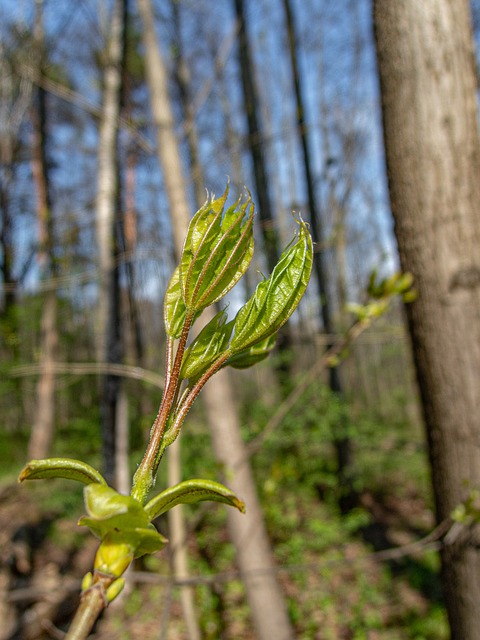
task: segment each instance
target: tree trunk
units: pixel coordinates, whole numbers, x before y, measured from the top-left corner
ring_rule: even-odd
[[[477,388],[480,375],[480,225],[480,146],[478,134],[475,67],[468,0],[375,0],[374,5],[375,34],[380,78],[385,144],[390,196],[402,269],[413,273],[418,299],[407,310],[428,438],[437,515],[441,521],[480,484],[480,395]],[[478,638],[480,626],[480,551],[475,530],[444,547],[442,554],[443,587],[453,640],[473,640]]]
[[[40,359],[41,369],[36,389],[36,408],[35,415],[32,425],[32,429],[28,445],[28,459],[41,459],[49,456],[54,435],[55,411],[55,374],[52,366],[54,362],[58,344],[57,320],[57,301],[56,292],[52,290],[47,292],[43,305],[41,321],[41,352]]]
[[[244,582],[257,636],[261,640],[290,640],[294,638],[294,633],[289,620],[282,592],[277,580],[273,556],[246,448],[241,437],[238,415],[235,408],[235,398],[229,370],[221,370],[202,391],[208,415],[216,457],[223,471],[224,480],[234,493],[243,499],[247,506],[246,514],[241,514],[232,509],[227,510],[229,534],[237,552],[237,561],[241,576]]]
[[[57,319],[57,299],[55,290],[51,288],[47,290],[42,309],[40,358],[41,370],[36,390],[37,404],[28,446],[28,458],[48,458],[54,435],[55,409],[55,377],[52,367],[58,346]],[[43,279],[52,278],[56,272],[55,259],[53,253],[54,246],[50,190],[46,144],[46,95],[43,89],[39,87],[33,108],[33,132],[32,171],[36,188],[36,194],[39,248],[38,259]],[[35,38],[39,63],[41,72],[44,60],[43,23],[43,3],[39,2],[36,7],[35,26]]]
[[[305,113],[297,55],[296,45],[297,40],[293,14],[289,0],[283,0],[295,94],[298,133],[300,138],[302,151],[304,175],[306,184],[311,226],[314,239],[321,247],[324,240],[324,235],[322,227],[322,213],[319,209],[315,192],[314,182],[305,117]],[[341,435],[334,440],[337,462],[338,485],[340,489],[339,501],[342,511],[346,511],[354,505],[354,493],[350,475],[352,464],[351,442],[347,435]],[[321,249],[314,253],[314,266],[319,292],[321,317],[325,333],[329,336],[333,336],[335,332],[335,326],[332,317],[330,298],[328,290],[328,276],[326,262]],[[329,367],[329,384],[331,391],[339,397],[343,397],[343,391],[338,367]],[[334,339],[325,346],[327,350],[332,346]],[[339,431],[345,430],[343,425],[339,425]]]
[[[257,111],[258,99],[255,81],[255,76],[251,57],[245,18],[244,0],[235,0],[235,10],[238,23],[238,49],[244,105],[247,119],[249,137],[248,144],[252,160],[258,204],[258,213],[261,223],[261,228],[268,267],[271,273],[276,264],[279,256],[278,240],[273,217],[268,185],[261,128]]]
[[[293,637],[280,588],[275,575],[270,547],[250,467],[247,462],[238,472],[231,457],[226,459],[222,443],[235,443],[236,457],[246,459],[246,452],[240,433],[240,425],[233,401],[233,390],[227,374],[220,371],[206,386],[202,393],[205,402],[216,454],[218,458],[227,462],[233,473],[228,477],[228,483],[235,490],[234,484],[247,504],[247,514],[242,517],[242,531],[249,530],[249,539],[237,536],[238,524],[229,512],[229,531],[236,548],[239,567],[244,577],[256,631],[260,640],[285,639]],[[174,121],[167,86],[167,74],[155,36],[153,15],[150,0],[138,0],[143,27],[147,74],[153,115],[157,128],[159,156],[165,185],[169,199],[176,253],[180,254],[190,217],[178,144],[174,130]],[[252,559],[255,559],[255,567],[263,570],[252,575]],[[258,606],[259,601],[263,603],[263,608]]]
[[[190,174],[193,181],[195,198],[198,209],[204,203],[206,196],[204,177],[199,155],[197,130],[195,124],[195,115],[192,98],[190,94],[190,85],[191,81],[190,72],[183,53],[183,46],[181,37],[180,10],[179,3],[175,0],[171,0],[171,9],[174,23],[176,50],[174,73],[179,93],[180,101],[183,114],[183,127],[187,143],[190,166]]]
[[[120,303],[117,255],[117,241],[115,232],[116,210],[118,202],[117,151],[118,126],[120,111],[122,75],[121,71],[124,47],[125,0],[115,0],[112,11],[109,40],[106,47],[106,57],[103,75],[103,97],[102,112],[99,130],[98,163],[98,177],[96,207],[96,226],[99,268],[98,329],[97,359],[101,362],[120,363],[122,356],[122,346],[120,322]],[[120,392],[121,380],[118,376],[105,375],[101,381],[101,409],[102,439],[105,476],[109,483],[115,483],[116,466],[115,443],[116,406]]]
[[[270,190],[268,181],[262,128],[258,111],[259,101],[257,87],[255,81],[255,72],[247,30],[244,0],[235,0],[235,10],[238,27],[238,52],[244,107],[247,119],[248,133],[248,147],[252,162],[257,200],[256,210],[260,221],[260,228],[263,240],[263,245],[269,271],[272,272],[278,260],[280,253],[278,234],[271,204]],[[275,369],[282,392],[285,397],[291,389],[290,370],[292,338],[288,323],[280,331],[277,335],[277,347],[283,356]]]

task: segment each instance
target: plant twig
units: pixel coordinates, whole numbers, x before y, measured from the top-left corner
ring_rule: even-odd
[[[65,640],[85,640],[88,636],[103,610],[107,607],[108,603],[106,596],[106,590],[115,578],[112,576],[104,576],[100,574],[96,574],[96,582],[87,590],[82,595],[80,604],[65,638]]]

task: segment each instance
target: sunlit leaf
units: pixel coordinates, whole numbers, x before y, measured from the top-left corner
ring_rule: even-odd
[[[254,208],[250,197],[241,205],[239,200],[224,213],[224,208],[228,193],[228,185],[224,194],[216,200],[209,200],[195,215],[191,221],[184,246],[180,263],[179,279],[183,300],[188,310],[200,310],[221,299],[238,281],[246,271],[253,255],[253,218]]]
[[[229,340],[233,329],[233,323],[227,323],[227,314],[225,310],[220,310],[199,333],[185,353],[182,365],[180,376],[183,379],[196,380],[203,374],[222,352],[227,349]]]
[[[94,483],[102,485],[106,485],[105,480],[99,472],[85,462],[73,459],[63,458],[50,458],[41,460],[31,460],[25,467],[20,474],[18,481],[56,478],[60,478],[74,480],[88,485]]]
[[[179,276],[181,271],[178,266],[174,272],[167,288],[164,300],[164,315],[165,327],[167,335],[172,338],[179,338],[181,333],[186,313],[186,307],[183,299]]]
[[[228,365],[238,369],[243,369],[251,367],[267,358],[275,346],[276,334],[273,334],[264,340],[253,345],[245,350],[238,353],[230,358],[227,362]]]
[[[135,558],[141,557],[142,555],[154,553],[162,549],[168,542],[167,538],[158,532],[154,525],[150,523],[145,527],[129,528],[125,528],[119,531],[115,530],[109,531],[102,541],[101,548],[107,545],[110,550],[109,555],[109,563],[112,564],[115,559],[115,547],[124,544],[128,545],[131,549]],[[103,559],[106,555],[104,550]]]
[[[313,259],[313,252],[311,236],[305,223],[299,219],[300,230],[296,242],[284,251],[270,277],[259,284],[250,300],[242,307],[235,318],[234,333],[230,347],[233,354],[240,352],[276,333],[282,325],[286,322],[297,306],[305,291],[310,277]]]
[[[84,488],[84,501],[88,516],[81,517],[78,524],[88,526],[96,536],[102,539],[108,532],[115,529],[120,530],[127,529],[144,528],[148,526],[149,519],[141,504],[130,496],[123,496],[110,487],[102,485],[95,485],[91,484]]]
[[[151,521],[179,504],[196,503],[202,501],[214,501],[224,503],[234,507],[243,513],[245,510],[245,504],[232,492],[226,487],[219,483],[213,481],[201,479],[192,479],[181,483],[164,491],[152,499],[145,505],[144,509],[148,514]]]

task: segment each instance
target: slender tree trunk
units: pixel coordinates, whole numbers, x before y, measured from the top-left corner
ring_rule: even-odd
[[[17,95],[17,89],[5,45],[0,42],[0,104],[2,104],[2,134],[0,138],[0,249],[1,257],[0,270],[4,287],[3,299],[0,304],[2,314],[10,315],[14,309],[16,286],[14,279],[13,264],[14,260],[13,215],[11,208],[11,199],[15,182],[15,169],[19,148],[19,129],[31,102],[31,86],[25,87]],[[14,332],[15,327],[11,327]]]
[[[301,143],[305,181],[306,185],[312,232],[315,241],[322,247],[324,236],[322,225],[322,213],[319,209],[315,193],[314,182],[305,117],[305,113],[297,55],[295,27],[293,14],[289,0],[283,0],[295,94],[298,131]],[[346,510],[353,505],[353,489],[350,476],[352,461],[351,445],[350,440],[346,435],[342,435],[334,441],[337,460],[337,471],[342,492],[339,497],[341,509]],[[325,333],[331,337],[335,332],[335,325],[333,321],[328,289],[328,278],[327,267],[322,248],[314,253],[314,267],[319,291],[321,316]],[[340,397],[344,396],[338,367],[329,367],[329,384],[331,391]],[[327,346],[327,350],[331,347],[333,340]]]
[[[183,55],[183,46],[181,38],[179,2],[172,0],[171,6],[174,22],[177,49],[175,59],[175,67],[174,72],[179,92],[180,100],[183,113],[184,129],[188,147],[188,152],[190,164],[190,174],[193,181],[195,200],[198,208],[202,205],[206,199],[206,195],[204,178],[199,156],[197,130],[195,124],[195,115],[190,94],[190,71]]]
[[[140,366],[144,366],[144,342],[137,300],[134,294],[136,289],[135,284],[135,271],[133,259],[136,247],[137,239],[137,214],[135,208],[135,178],[136,174],[137,154],[132,150],[127,151],[127,160],[125,184],[125,212],[123,220],[123,237],[124,241],[122,249],[125,251],[125,260],[128,302],[130,322],[133,338],[134,356],[136,361]]]
[[[249,148],[252,160],[258,204],[258,213],[261,223],[261,228],[268,267],[271,272],[276,264],[279,256],[279,245],[272,210],[267,178],[260,120],[257,112],[258,98],[255,82],[255,77],[246,27],[244,0],[235,0],[235,11],[239,27],[238,36],[238,51],[245,111],[247,118],[249,137]]]
[[[438,520],[443,519],[480,484],[480,394],[477,387],[480,376],[480,225],[480,147],[478,131],[475,66],[468,0],[375,0],[374,17],[389,188],[402,269],[412,272],[419,297],[407,310],[428,438]],[[480,627],[480,552],[478,532],[473,528],[445,546],[442,553],[443,586],[453,640],[477,640]]]
[[[12,141],[7,133],[0,142],[0,241],[1,262],[0,267],[4,289],[3,298],[0,303],[1,315],[10,316],[14,308],[16,283],[14,282],[13,267],[13,258],[12,215],[10,209],[10,191],[13,181],[13,154]]]
[[[257,199],[257,205],[256,209],[260,222],[264,248],[268,266],[270,273],[277,263],[280,253],[279,242],[275,219],[272,208],[270,190],[268,181],[262,128],[258,111],[259,100],[255,79],[255,72],[247,30],[244,0],[235,0],[235,10],[238,27],[238,57],[239,61],[244,107],[247,119],[248,133],[248,146],[252,162]],[[288,323],[281,330],[277,336],[277,347],[283,356],[276,370],[282,393],[286,396],[291,388],[290,379],[290,367],[292,339]]]
[[[276,579],[270,547],[250,467],[245,463],[239,470],[232,464],[233,460],[228,458],[228,464],[233,466],[227,482],[241,485],[239,492],[247,504],[247,513],[243,518],[242,526],[252,532],[252,538],[248,540],[237,537],[237,523],[228,513],[230,535],[236,547],[240,570],[245,576],[248,597],[258,637],[262,640],[281,640],[293,637],[280,588]],[[157,127],[159,155],[165,184],[169,198],[176,252],[180,254],[189,221],[189,210],[178,144],[174,131],[174,122],[167,87],[167,75],[154,32],[154,20],[149,0],[137,0],[142,18],[147,70],[153,116]],[[227,372],[219,372],[206,386],[202,392],[205,402],[216,454],[219,459],[224,460],[224,453],[221,447],[221,442],[235,442],[237,456],[246,459],[246,452],[240,434],[240,426],[233,399],[233,390]],[[254,558],[256,569],[261,568],[263,572],[252,573],[252,562]],[[263,602],[264,607],[260,608],[257,602]],[[250,553],[244,552],[244,547],[248,547]],[[241,476],[236,479],[237,472]]]
[[[275,564],[251,467],[248,461],[247,451],[241,436],[238,415],[235,409],[235,398],[229,370],[221,370],[203,391],[216,457],[221,466],[226,484],[245,501],[247,508],[246,515],[236,514],[232,508],[227,511],[229,533],[236,550],[238,566],[247,591],[247,595],[257,636],[261,640],[290,640],[294,638],[294,632],[288,617],[282,592],[275,573]]]
[[[52,367],[58,346],[57,321],[57,295],[53,287],[47,290],[42,310],[41,325],[41,342],[40,357],[41,371],[36,389],[37,401],[28,448],[28,458],[43,458],[49,455],[54,435],[55,409],[55,377]],[[38,88],[33,110],[33,134],[32,169],[36,190],[39,247],[38,259],[44,280],[51,278],[56,274],[55,259],[53,253],[54,246],[50,190],[46,146],[46,95],[44,89]],[[41,70],[44,54],[43,31],[43,5],[41,1],[36,6],[35,35]]]
[[[55,374],[52,366],[54,362],[58,344],[58,335],[56,323],[57,315],[57,299],[55,291],[48,291],[43,305],[41,321],[41,354],[40,358],[41,370],[36,389],[36,407],[31,434],[28,445],[28,459],[41,459],[49,456],[54,435],[55,411]]]
[[[97,215],[96,224],[99,270],[98,324],[99,328],[97,352],[97,358],[100,362],[119,363],[122,358],[122,346],[120,320],[120,306],[119,277],[117,260],[118,246],[115,227],[118,220],[116,213],[119,187],[118,182],[117,151],[118,125],[121,104],[122,64],[124,49],[125,13],[125,0],[114,0],[110,25],[110,34],[106,49],[106,57],[103,75],[103,98],[102,113],[99,130],[98,163],[98,178],[96,208]],[[118,399],[122,380],[118,376],[106,375],[101,379],[101,409],[102,437],[105,477],[110,484],[115,482],[116,465],[115,444],[115,429]]]

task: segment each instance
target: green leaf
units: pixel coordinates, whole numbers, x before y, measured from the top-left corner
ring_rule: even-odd
[[[275,346],[276,334],[273,334],[262,341],[253,345],[247,349],[233,356],[227,361],[227,365],[231,366],[238,369],[243,369],[248,368],[267,358]]]
[[[138,528],[128,531],[128,539],[135,543],[135,557],[137,558],[147,554],[151,554],[161,550],[168,542],[167,538],[160,534],[152,524],[149,524],[147,528]]]
[[[158,532],[154,525],[150,523],[145,527],[126,528],[119,531],[113,530],[108,532],[102,542],[111,545],[118,545],[125,544],[131,547],[135,558],[148,554],[154,553],[162,549],[168,542],[167,538]]]
[[[40,460],[31,460],[24,468],[20,474],[18,481],[57,478],[61,478],[75,480],[87,485],[92,484],[106,485],[105,480],[99,472],[86,463],[78,460],[65,458],[51,458]]]
[[[118,530],[142,528],[148,527],[150,521],[141,503],[130,496],[123,496],[110,487],[96,484],[91,484],[84,488],[84,501],[88,516],[81,517],[77,524],[88,526],[92,532],[102,540],[110,530]]]
[[[149,516],[150,520],[153,520],[162,514],[168,511],[178,504],[196,503],[202,501],[215,501],[227,504],[236,508],[243,513],[245,510],[244,502],[239,499],[227,488],[221,484],[213,481],[201,479],[194,479],[185,481],[164,491],[149,501],[144,508]]]
[[[276,333],[279,329],[288,319],[298,305],[306,289],[310,277],[313,260],[313,250],[311,237],[306,225],[300,218],[299,222],[300,228],[297,241],[283,252],[270,277],[259,284],[250,300],[242,307],[235,318],[234,333],[230,347],[233,354],[240,352]]]
[[[164,315],[165,327],[167,335],[172,338],[179,338],[181,333],[186,314],[186,307],[183,299],[179,276],[180,276],[180,269],[178,266],[174,272],[167,288],[164,300]]]
[[[227,323],[227,312],[223,309],[215,315],[199,333],[185,352],[180,373],[180,377],[192,381],[198,380],[201,376],[217,358],[218,356],[228,348],[228,344],[233,328],[233,322]]]
[[[240,206],[240,199],[224,213],[224,208],[228,193],[228,184],[225,192],[220,198],[208,200],[192,219],[184,246],[180,263],[179,279],[183,301],[189,311],[199,311],[219,300],[234,286],[246,271],[253,255],[253,218],[254,208],[249,195],[244,204]]]

